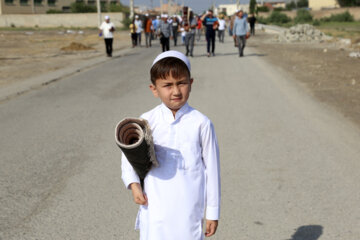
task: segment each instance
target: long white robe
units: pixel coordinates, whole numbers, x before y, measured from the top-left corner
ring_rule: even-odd
[[[175,119],[170,109],[163,104],[140,116],[148,121],[151,127],[156,153],[160,166],[151,170],[146,177],[144,191],[148,198],[148,206],[140,206],[136,222],[136,229],[140,228],[140,240],[199,240],[204,239],[203,226],[203,219],[206,211],[206,219],[213,220],[218,220],[220,211],[220,173],[218,144],[212,123],[208,118],[187,104],[177,111]],[[127,188],[134,181],[139,183],[139,179],[123,153],[122,160],[122,178]]]

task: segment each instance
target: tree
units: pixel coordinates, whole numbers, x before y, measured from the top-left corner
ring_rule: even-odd
[[[249,4],[249,8],[250,14],[254,14],[256,9],[256,0],[250,0]]]
[[[337,0],[340,6],[343,7],[356,6],[360,6],[360,0]]]
[[[297,3],[297,7],[300,8],[307,8],[309,6],[308,1],[309,0],[299,0]]]

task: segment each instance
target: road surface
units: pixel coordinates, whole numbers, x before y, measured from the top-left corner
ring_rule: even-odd
[[[208,116],[214,123],[220,144],[222,184],[222,209],[218,232],[212,239],[307,240],[325,239],[330,240],[358,240],[360,236],[360,130],[332,109],[314,100],[303,87],[296,84],[292,77],[263,61],[262,54],[253,49],[245,48],[245,57],[240,59],[229,38],[225,44],[217,44],[217,57],[206,58],[204,41],[195,46],[195,58],[191,59],[194,82],[189,103]],[[137,207],[132,201],[131,193],[125,188],[121,180],[120,153],[114,142],[114,128],[117,122],[126,116],[138,116],[160,102],[149,91],[149,70],[153,60],[160,50],[158,44],[150,49],[143,48],[133,50],[125,57],[116,58],[87,70],[1,103],[0,108],[0,240],[37,239],[41,240],[86,239],[120,239],[129,240],[138,239],[138,233],[133,230]],[[174,49],[185,51],[183,46]]]

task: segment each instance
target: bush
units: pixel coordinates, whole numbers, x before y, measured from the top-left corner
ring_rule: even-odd
[[[266,6],[258,6],[257,9],[258,12],[269,12],[269,8]]]
[[[64,13],[62,10],[52,9],[50,9],[45,12],[48,14],[57,14]]]
[[[277,11],[284,11],[285,9],[281,7],[277,7],[279,8],[275,8],[272,10]]]
[[[313,21],[312,25],[315,26],[320,26],[321,24],[320,20],[317,19]]]
[[[132,19],[131,19],[127,17],[122,20],[123,28],[121,28],[125,30],[129,29],[130,24],[132,23]]]
[[[296,3],[293,1],[287,4],[286,5],[286,10],[291,10],[296,8]]]
[[[75,2],[70,5],[71,11],[71,12],[76,13],[82,13],[97,12],[97,10],[96,6],[94,6],[88,5],[82,2]]]
[[[268,24],[268,19],[264,17],[260,16],[258,17],[257,18],[257,22],[261,24]]]
[[[295,18],[294,17],[294,21],[296,24],[301,23],[305,23],[312,22],[313,18],[311,14],[308,10],[303,9],[299,9],[297,12],[297,14]]]
[[[290,19],[286,14],[276,11],[273,11],[270,15],[268,19],[267,18],[268,22],[272,23],[281,24],[287,23],[291,21],[291,17]]]
[[[354,17],[347,11],[339,14],[333,14],[329,17],[322,18],[321,20],[327,22],[354,22]]]
[[[358,0],[338,0],[338,4],[339,3],[341,7],[347,7],[356,6],[360,6],[360,1]]]

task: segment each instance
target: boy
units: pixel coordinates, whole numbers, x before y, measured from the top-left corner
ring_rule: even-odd
[[[155,97],[159,98],[163,103],[140,117],[148,121],[151,126],[156,155],[160,167],[151,169],[144,181],[144,190],[140,186],[138,177],[124,155],[122,157],[122,178],[127,188],[131,189],[135,203],[141,205],[137,216],[136,229],[140,229],[140,240],[200,240],[204,238],[203,229],[203,216],[206,211],[206,225],[205,236],[209,237],[216,233],[220,209],[220,179],[219,154],[216,137],[212,123],[208,118],[188,105],[187,101],[189,97],[193,80],[190,74],[190,62],[184,54],[176,51],[168,51],[161,54],[155,59],[150,72],[151,76],[151,83],[150,88]]]

